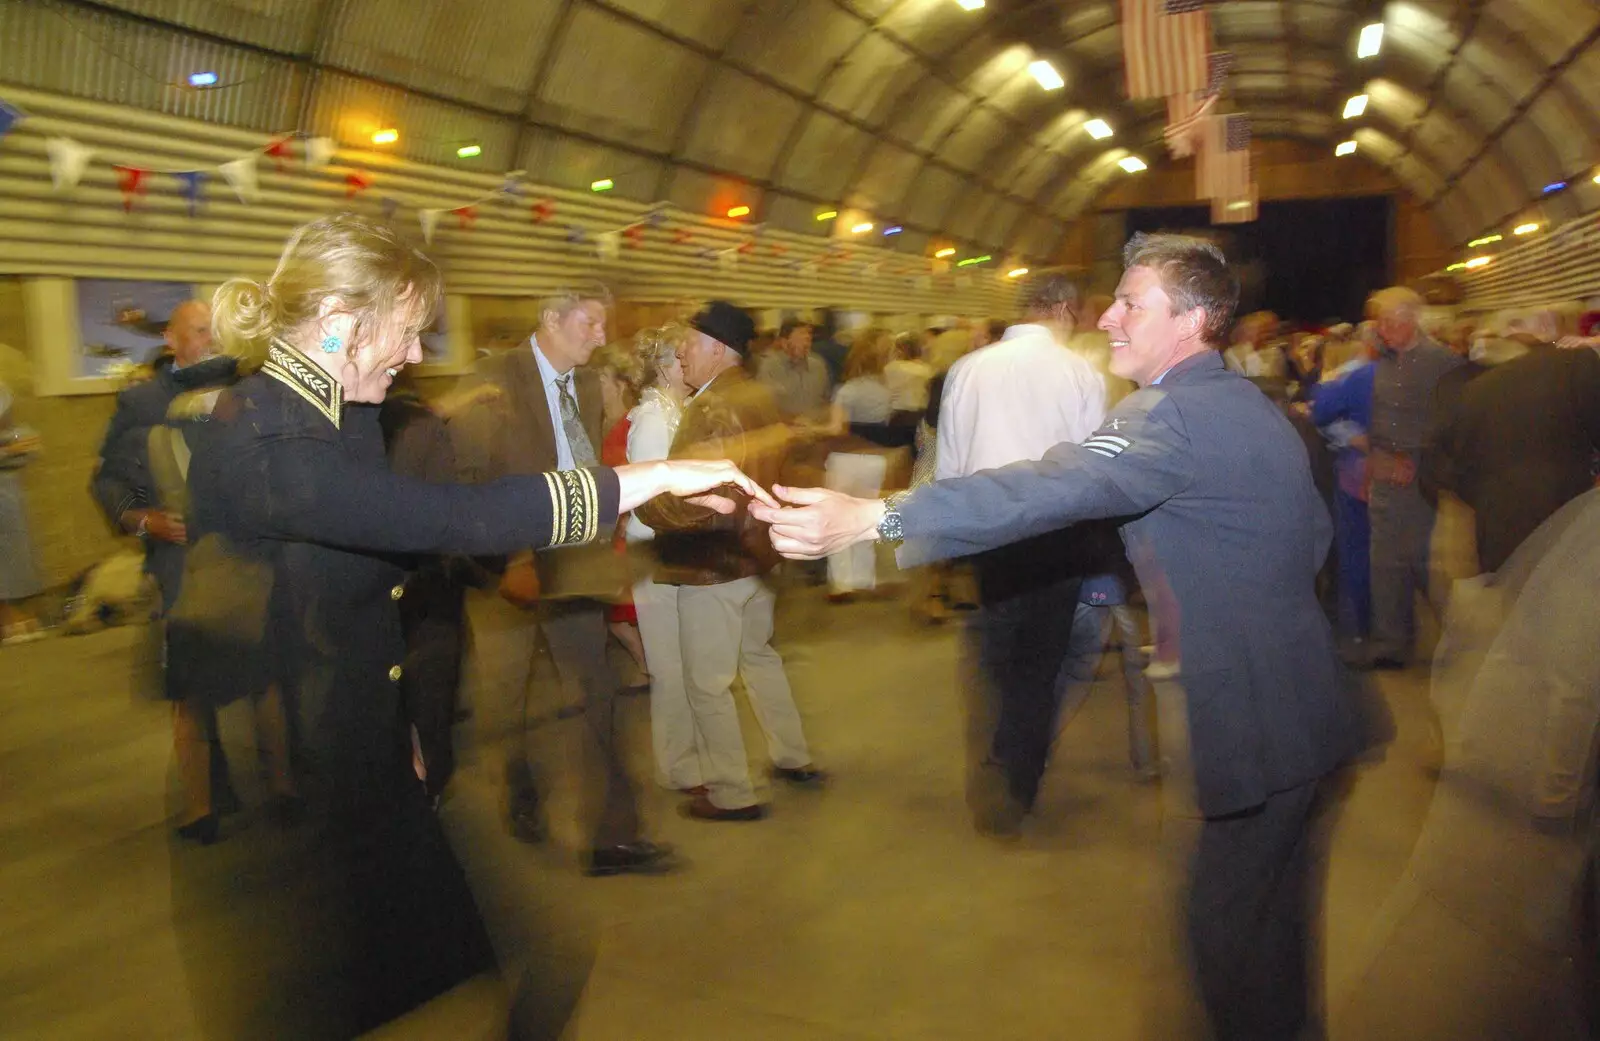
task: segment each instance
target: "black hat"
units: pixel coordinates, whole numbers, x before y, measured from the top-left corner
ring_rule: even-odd
[[[728,302],[719,300],[711,302],[701,311],[691,319],[691,326],[741,354],[755,334],[755,323],[745,311]]]

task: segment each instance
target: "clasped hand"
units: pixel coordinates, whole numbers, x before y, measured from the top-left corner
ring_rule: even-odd
[[[790,505],[784,506],[751,503],[751,516],[770,525],[770,535],[773,546],[783,556],[793,559],[818,559],[860,542],[874,540],[885,509],[882,500],[858,498],[823,488],[798,488],[774,486],[773,495]]]

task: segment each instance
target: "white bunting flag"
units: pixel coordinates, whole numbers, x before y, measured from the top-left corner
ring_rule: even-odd
[[[440,215],[444,211],[437,209],[423,209],[418,212],[425,244],[431,244]]]
[[[620,231],[607,231],[596,234],[595,241],[598,255],[600,260],[605,263],[614,263],[619,259],[621,235]]]
[[[337,150],[336,140],[325,137],[314,137],[305,140],[305,162],[308,169],[315,170],[327,165]]]
[[[54,190],[59,191],[71,189],[78,184],[93,153],[93,149],[66,137],[54,137],[47,140],[46,145],[49,159]]]
[[[725,272],[734,270],[738,264],[738,254],[736,249],[725,249],[718,252],[719,267]]]
[[[219,169],[242,203],[248,204],[257,200],[259,196],[255,153],[247,156],[221,164]]]

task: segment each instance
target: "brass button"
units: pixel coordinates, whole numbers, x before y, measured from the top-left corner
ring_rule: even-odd
[[[393,665],[388,672],[388,676],[391,681],[397,681],[401,678],[403,671],[401,665]]]
[[[404,584],[398,584],[391,588],[390,595],[392,601],[397,601],[403,598],[404,594]]]

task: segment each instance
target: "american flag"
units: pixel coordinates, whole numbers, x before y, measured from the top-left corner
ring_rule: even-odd
[[[1127,95],[1131,99],[1185,96],[1207,89],[1209,82],[1207,56],[1210,51],[1211,37],[1207,0],[1121,0],[1123,40]]]
[[[1251,156],[1251,129],[1249,117],[1244,115],[1221,115],[1208,117],[1200,138],[1200,147],[1197,162],[1197,189],[1200,197],[1214,199],[1236,199],[1248,194],[1253,184]]]
[[[1163,131],[1163,136],[1173,157],[1181,159],[1193,155],[1207,116],[1218,98],[1213,94],[1194,102],[1178,96],[1168,98],[1168,122]]]

